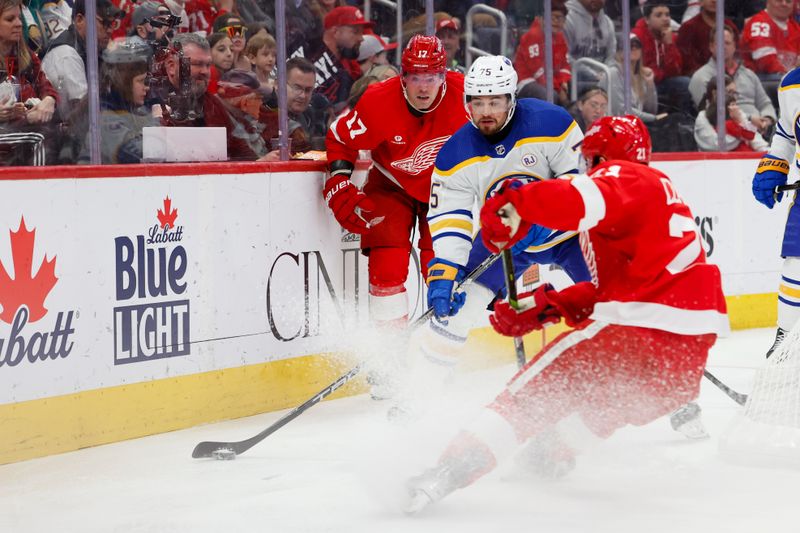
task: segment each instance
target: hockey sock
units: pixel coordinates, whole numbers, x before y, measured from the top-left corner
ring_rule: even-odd
[[[791,329],[800,317],[800,258],[796,257],[786,257],[783,265],[781,282],[779,287],[778,302],[778,327],[787,331]]]

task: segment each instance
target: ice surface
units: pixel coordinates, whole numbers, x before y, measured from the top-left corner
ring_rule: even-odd
[[[237,440],[252,436],[276,420],[283,413],[272,413],[0,467],[0,533],[94,532],[288,532],[444,532],[649,533],[664,532],[743,533],[800,531],[800,507],[797,503],[800,470],[744,467],[724,463],[717,451],[717,438],[740,408],[706,380],[700,398],[711,439],[693,443],[671,430],[666,418],[642,428],[625,428],[601,447],[579,458],[577,468],[565,478],[554,482],[515,478],[506,467],[465,490],[456,492],[420,516],[408,518],[396,510],[403,480],[437,457],[447,439],[474,408],[493,396],[514,369],[509,366],[463,375],[439,407],[448,413],[444,418],[429,417],[409,427],[388,424],[384,415],[388,405],[363,396],[321,403],[234,461],[192,460],[189,454],[200,440]],[[752,375],[773,339],[773,329],[741,331],[719,341],[709,360],[709,369],[737,391],[749,392]]]

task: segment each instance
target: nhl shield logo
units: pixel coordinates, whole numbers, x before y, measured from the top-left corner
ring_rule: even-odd
[[[532,166],[536,164],[537,160],[535,156],[531,154],[526,154],[522,156],[521,161],[524,166],[528,167]]]
[[[505,147],[502,145],[497,145],[495,148],[496,153],[499,155],[503,155],[505,152]]]

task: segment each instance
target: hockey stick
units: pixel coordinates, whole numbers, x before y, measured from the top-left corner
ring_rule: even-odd
[[[704,369],[703,373],[705,377],[715,385],[729,397],[740,405],[744,406],[748,398],[748,395],[737,392],[726,385],[717,378],[706,369]]]
[[[516,280],[513,261],[513,256],[510,248],[502,251],[503,268],[509,304],[514,310],[519,310],[519,305],[516,286]],[[515,337],[513,338],[518,368],[521,369],[526,363],[526,356],[523,337]]]
[[[776,186],[773,192],[773,197],[776,202],[778,201],[778,195],[783,192],[786,192],[800,189],[800,182],[795,182],[795,183]]]
[[[256,435],[245,440],[230,442],[204,441],[197,444],[192,453],[192,458],[206,458],[213,457],[221,459],[232,459],[248,450],[296,418],[304,412],[318,403],[354,378],[362,369],[366,362],[362,361],[305,402],[282,417],[277,421]],[[491,254],[472,271],[456,286],[456,290],[473,281],[489,268],[500,256]],[[414,328],[423,323],[432,315],[434,309],[430,308],[409,327]]]
[[[800,189],[800,181],[790,184],[786,184],[777,186],[775,190],[776,193],[790,191]]]
[[[494,254],[489,256],[485,259],[476,267],[455,287],[454,291],[465,287],[470,284],[492,266],[501,256],[500,254]],[[418,318],[410,324],[409,328],[412,330],[423,324],[433,315],[434,311],[433,307],[430,307]]]

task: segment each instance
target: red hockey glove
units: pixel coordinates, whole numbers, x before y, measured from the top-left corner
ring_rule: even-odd
[[[558,292],[549,284],[544,284],[531,293],[523,293],[519,298],[519,302],[522,309],[518,311],[514,310],[507,302],[499,302],[495,305],[494,312],[490,317],[491,324],[498,333],[508,336],[518,337],[542,328],[548,324],[557,323],[562,316],[571,328],[587,319],[592,313],[596,299],[596,287],[590,282],[581,282]]]
[[[336,175],[329,178],[325,184],[323,193],[325,201],[342,227],[351,232],[361,234],[365,233],[370,227],[370,212],[375,209],[374,203],[349,180],[349,175]]]
[[[518,311],[511,307],[509,303],[504,301],[499,301],[495,304],[493,313],[489,318],[491,324],[498,333],[506,336],[519,337],[538,329],[542,329],[545,325],[559,322],[560,316],[557,309],[551,305],[546,296],[547,289],[555,293],[551,285],[547,284],[541,286],[534,291],[520,294],[518,300],[522,309]]]
[[[482,240],[485,246],[493,253],[498,253],[502,250],[514,244],[526,236],[532,224],[521,219],[517,213],[516,205],[522,202],[519,190],[524,184],[520,181],[515,179],[504,182],[495,194],[486,200],[480,214]]]

